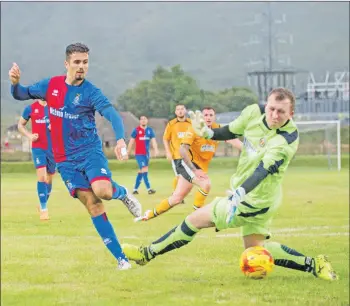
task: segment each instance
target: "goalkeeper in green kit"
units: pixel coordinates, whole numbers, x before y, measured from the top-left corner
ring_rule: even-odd
[[[266,106],[262,107],[256,104],[246,107],[238,118],[226,126],[212,130],[207,127],[200,112],[190,113],[192,124],[196,134],[204,138],[222,141],[244,136],[244,144],[236,172],[231,179],[231,189],[226,197],[220,197],[215,199],[209,204],[191,213],[182,223],[148,246],[139,247],[128,244],[122,246],[127,257],[141,265],[146,264],[157,256],[184,246],[191,242],[200,229],[214,227],[218,230],[223,230],[229,228],[241,228],[245,248],[256,246],[262,246],[270,252],[274,259],[275,265],[311,273],[315,276],[327,280],[334,280],[338,278],[326,256],[320,255],[313,257],[304,255],[284,245],[269,241],[270,236],[269,227],[282,199],[281,183],[289,164],[297,150],[299,141],[297,128],[292,119],[294,112],[295,98],[292,92],[283,88],[276,88],[270,92]]]

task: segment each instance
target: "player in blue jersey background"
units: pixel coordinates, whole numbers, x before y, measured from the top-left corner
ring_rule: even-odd
[[[47,204],[52,190],[52,182],[56,167],[53,156],[50,132],[50,124],[47,103],[43,100],[35,100],[31,105],[26,106],[18,122],[18,130],[22,135],[26,137],[31,141],[32,153],[32,158],[36,169],[37,179],[37,191],[40,204],[39,208],[40,220],[44,221],[49,220],[49,216]],[[31,131],[27,130],[26,126],[30,119],[31,123]]]
[[[149,194],[154,194],[156,191],[152,189],[148,178],[148,170],[150,154],[150,144],[151,142],[154,151],[154,155],[158,157],[159,153],[154,131],[151,127],[147,126],[148,120],[146,116],[140,116],[140,125],[133,130],[131,134],[131,138],[128,145],[128,154],[130,154],[132,148],[135,142],[135,158],[137,162],[139,169],[136,179],[133,194],[138,194],[138,189],[143,178],[147,189]]]
[[[47,101],[51,126],[52,145],[54,157],[59,172],[67,188],[72,196],[79,199],[86,207],[92,219],[93,224],[107,247],[118,262],[118,268],[122,270],[129,269],[131,266],[121,249],[119,242],[112,226],[108,219],[102,200],[120,199],[134,216],[141,216],[141,206],[137,199],[127,192],[126,188],[113,181],[111,172],[108,166],[108,162],[102,150],[102,143],[97,133],[94,114],[97,111],[109,121],[111,122],[117,142],[115,153],[119,160],[127,160],[128,156],[124,139],[124,127],[121,117],[106,97],[102,94],[101,90],[85,79],[89,65],[89,49],[86,45],[79,43],[69,45],[66,49],[66,58],[64,63],[67,71],[66,75],[48,78],[29,86],[23,86],[19,83],[21,74],[18,64],[14,63],[9,72],[9,76],[11,83],[11,93],[16,100],[43,99]]]

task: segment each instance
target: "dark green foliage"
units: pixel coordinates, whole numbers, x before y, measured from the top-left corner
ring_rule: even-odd
[[[168,69],[158,65],[154,71],[152,79],[140,82],[135,88],[126,90],[119,98],[118,103],[119,108],[133,113],[137,116],[144,115],[151,117],[160,117],[167,118],[172,116],[176,104],[181,103],[185,105],[187,109],[200,109],[204,106],[211,106],[218,112],[240,111],[246,106],[253,103],[257,103],[257,97],[251,90],[244,88],[232,88],[217,92],[204,91],[200,89],[195,79],[184,71],[179,64]]]

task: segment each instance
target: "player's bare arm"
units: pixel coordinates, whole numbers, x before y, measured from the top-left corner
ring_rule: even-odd
[[[189,154],[190,145],[186,144],[181,144],[180,149],[180,154],[182,158],[188,167],[194,172],[195,172],[196,168],[191,161],[188,152]]]
[[[165,147],[166,156],[168,160],[172,160],[172,155],[170,149],[169,141],[164,139],[163,138],[164,149]]]
[[[128,155],[130,155],[132,149],[135,142],[135,139],[133,138],[131,138],[128,144],[128,148],[127,149]]]
[[[21,116],[18,122],[18,130],[23,136],[27,137],[30,141],[34,142],[38,140],[39,136],[37,133],[32,134],[27,130],[26,126],[28,122],[28,120],[27,120],[22,117]]]
[[[155,157],[159,156],[159,152],[157,143],[156,138],[152,138],[151,141],[151,142],[153,149],[154,155]]]
[[[199,169],[196,168],[192,162],[190,158],[188,152],[189,154],[190,145],[186,144],[181,144],[180,149],[180,154],[183,160],[186,164],[193,172],[199,179],[206,179],[207,177],[203,170]]]
[[[119,139],[117,142],[117,144],[114,151],[115,151],[116,156],[118,160],[127,160],[128,158],[128,153],[126,148],[126,144],[124,139]]]
[[[243,147],[243,144],[241,140],[237,138],[229,140],[226,140],[226,143],[228,143],[232,145],[232,146],[240,151],[242,151]]]

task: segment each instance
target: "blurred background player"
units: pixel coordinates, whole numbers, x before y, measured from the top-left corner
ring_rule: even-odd
[[[36,169],[37,179],[37,190],[40,206],[39,205],[40,220],[49,220],[49,216],[47,204],[52,188],[52,181],[56,166],[53,155],[50,131],[50,125],[48,108],[45,100],[37,100],[25,108],[18,122],[18,131],[24,136],[28,138],[31,142],[33,161]],[[26,126],[30,119],[31,121],[31,132],[27,130]]]
[[[313,257],[304,255],[293,249],[279,243],[267,241],[271,236],[269,228],[272,220],[281,203],[282,197],[281,183],[285,173],[298,148],[299,140],[298,130],[292,119],[295,105],[295,98],[292,92],[283,88],[275,88],[268,96],[266,107],[255,104],[246,107],[238,118],[225,127],[213,130],[208,128],[201,113],[197,111],[195,116],[191,114],[192,125],[197,135],[214,140],[225,140],[244,135],[244,148],[241,154],[237,170],[231,179],[231,189],[227,197],[217,197],[212,203],[197,210],[187,217],[182,223],[145,248],[129,245],[123,246],[124,250],[131,260],[135,260],[138,264],[145,264],[157,256],[188,244],[201,229],[214,227],[218,230],[223,230],[229,228],[241,228],[245,248],[256,246],[263,246],[270,252],[277,266],[310,273],[319,278],[331,281],[339,279],[338,278],[326,256],[320,255]]]
[[[150,154],[149,149],[151,141],[154,152],[154,156],[158,156],[159,154],[158,148],[155,136],[154,130],[150,127],[147,126],[148,120],[146,116],[140,116],[140,125],[133,130],[131,134],[131,138],[128,145],[128,154],[130,155],[132,148],[135,142],[135,158],[139,166],[139,170],[137,175],[135,184],[133,194],[138,194],[138,189],[143,179],[149,194],[154,194],[156,191],[152,189],[148,178],[148,170]]]
[[[162,200],[160,204],[156,206],[153,210],[146,211],[143,217],[136,219],[136,221],[146,221],[155,217],[167,211],[173,207],[181,203],[186,196],[190,193],[194,185],[198,186],[196,193],[193,208],[197,209],[203,206],[211,187],[211,183],[207,174],[209,164],[215,154],[218,145],[217,141],[206,139],[195,134],[195,133],[191,125],[186,132],[185,136],[182,140],[180,148],[180,155],[183,159],[175,159],[175,165],[176,171],[179,175],[179,177],[176,188],[172,195],[168,198]],[[220,126],[215,121],[215,110],[211,107],[204,107],[202,112],[206,125],[210,128],[217,128]],[[238,147],[240,148],[241,143],[238,139]]]
[[[117,260],[119,269],[124,270],[132,267],[121,249],[119,242],[112,226],[108,219],[104,206],[101,199],[107,200],[116,199],[121,200],[135,217],[141,216],[141,206],[137,199],[128,193],[126,188],[113,181],[111,172],[108,167],[108,162],[102,150],[102,143],[97,133],[94,115],[96,110],[110,122],[114,131],[117,142],[115,153],[119,160],[128,159],[126,145],[124,139],[124,127],[123,122],[119,114],[102,92],[85,78],[88,71],[89,61],[89,49],[85,44],[78,43],[67,46],[66,51],[65,66],[68,74],[45,79],[27,87],[19,85],[21,73],[18,65],[14,63],[9,72],[9,77],[12,85],[11,92],[14,98],[18,100],[39,99],[45,99],[48,104],[51,128],[51,134],[53,153],[58,170],[66,186],[72,197],[77,198],[83,203],[91,217],[93,223],[105,245]]]
[[[179,151],[181,143],[187,130],[191,126],[191,122],[189,118],[186,118],[186,107],[182,104],[178,104],[175,108],[175,112],[176,118],[169,121],[164,132],[163,138],[163,142],[166,154],[167,159],[172,162],[173,172],[174,170],[175,176],[173,183],[173,190],[175,190],[177,183],[179,174],[176,171],[176,165],[175,167],[176,160],[181,160],[182,158]]]

